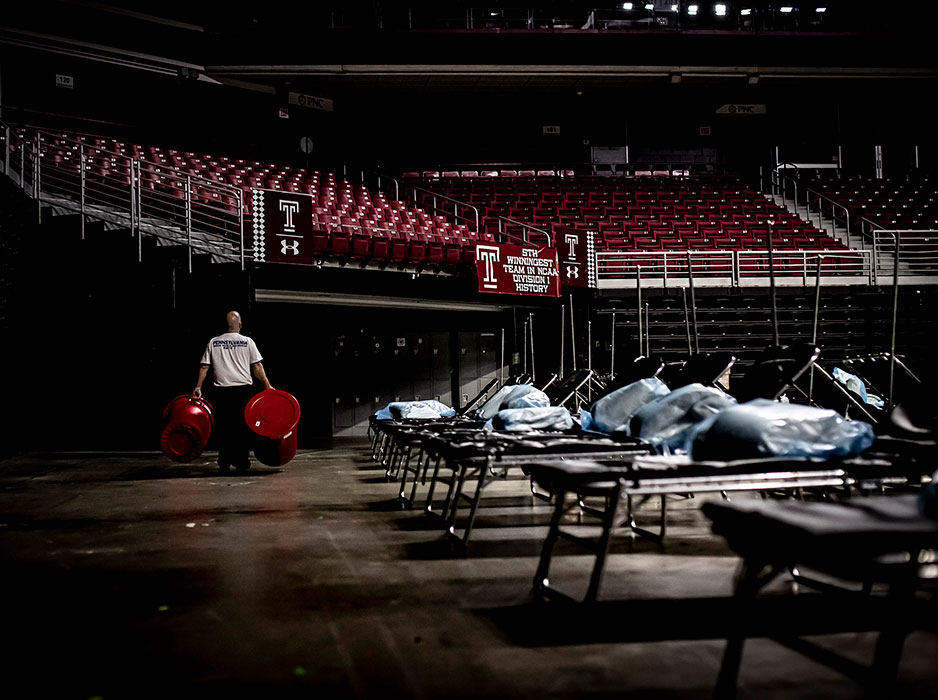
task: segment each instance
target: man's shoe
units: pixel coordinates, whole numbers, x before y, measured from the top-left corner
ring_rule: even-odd
[[[219,464],[219,472],[222,474],[226,474],[230,473],[230,466],[226,464]]]
[[[247,463],[243,465],[239,465],[235,467],[237,472],[237,473],[242,474],[248,471],[250,467],[250,462]]]

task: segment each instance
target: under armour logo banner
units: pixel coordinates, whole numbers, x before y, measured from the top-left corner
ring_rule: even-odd
[[[593,232],[575,228],[555,226],[553,230],[560,254],[559,262],[562,270],[561,284],[566,287],[595,287],[595,280],[591,272],[595,267],[595,261],[594,236]]]
[[[480,292],[549,296],[556,297],[560,296],[560,279],[556,248],[542,248],[532,245],[476,245],[476,261]]]
[[[254,259],[259,262],[274,262],[313,265],[316,261],[313,252],[313,200],[309,195],[275,190],[253,189],[251,193],[253,209],[253,229]]]

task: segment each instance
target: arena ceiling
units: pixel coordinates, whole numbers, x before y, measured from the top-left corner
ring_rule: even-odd
[[[0,36],[0,51],[12,56],[37,51],[145,71],[177,75],[270,93],[293,90],[327,97],[366,91],[384,95],[482,94],[608,92],[655,86],[779,85],[788,86],[825,81],[847,83],[895,81],[931,81],[938,77],[938,57],[924,33],[928,18],[898,26],[886,22],[862,31],[840,32],[730,31],[689,26],[677,31],[638,29],[628,31],[568,30],[535,31],[383,28],[371,26],[375,15],[398,16],[412,6],[428,9],[441,3],[360,2],[351,0],[297,6],[283,3],[137,2],[132,10],[115,4],[77,0],[38,0],[4,10]],[[589,12],[582,2],[541,3],[556,14]],[[873,12],[870,2],[830,3],[832,10],[850,7],[854,13]],[[492,8],[518,5],[492,2]],[[732,12],[742,3],[730,3]]]

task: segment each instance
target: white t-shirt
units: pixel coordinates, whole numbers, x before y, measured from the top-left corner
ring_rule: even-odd
[[[253,339],[234,332],[229,332],[216,337],[209,341],[200,363],[212,366],[214,375],[214,385],[221,387],[241,386],[252,384],[251,365],[262,360],[261,356]]]

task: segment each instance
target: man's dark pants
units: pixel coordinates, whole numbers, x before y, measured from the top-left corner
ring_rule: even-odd
[[[250,464],[249,456],[251,440],[251,434],[244,418],[244,410],[248,401],[255,393],[252,384],[232,387],[213,387],[212,400],[214,411],[214,430],[219,454],[218,463],[221,470],[226,471],[231,467],[241,470],[247,469]]]

